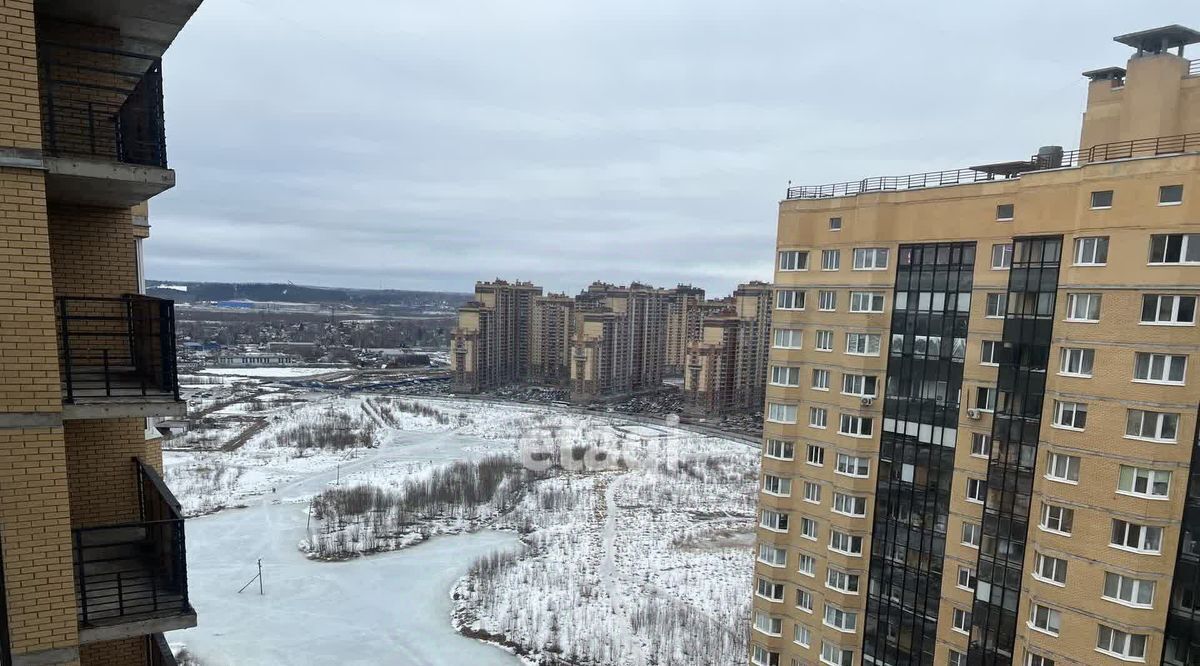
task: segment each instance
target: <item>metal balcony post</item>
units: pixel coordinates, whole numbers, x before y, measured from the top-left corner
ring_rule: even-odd
[[[87,588],[85,573],[84,558],[82,543],[82,530],[73,531],[75,558],[80,596],[80,622],[85,626],[88,622],[88,611]]]
[[[58,303],[60,315],[62,342],[62,348],[67,396],[67,402],[70,403],[74,402],[72,371],[72,364],[70,346],[70,337],[68,321],[69,319],[67,301],[65,297],[58,297]]]

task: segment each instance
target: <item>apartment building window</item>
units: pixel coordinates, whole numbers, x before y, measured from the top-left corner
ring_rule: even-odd
[[[819,300],[818,305],[820,311],[835,311],[836,309],[837,292],[832,290],[819,290],[818,292]]]
[[[781,617],[776,617],[760,611],[755,611],[754,626],[755,630],[766,635],[776,637],[782,635],[782,623],[783,621]]]
[[[856,313],[883,313],[885,304],[885,295],[881,292],[857,291],[851,292],[850,311]]]
[[[1055,660],[1039,655],[1031,653],[1027,653],[1025,663],[1024,661],[1024,666],[1055,666]]]
[[[1155,234],[1151,236],[1148,264],[1200,264],[1200,234]]]
[[[831,530],[831,535],[829,545],[829,550],[851,556],[861,556],[863,544],[863,537],[846,533],[836,530]]]
[[[995,388],[982,386],[976,388],[976,398],[974,406],[978,410],[986,412],[994,412],[996,403],[996,396],[997,392]]]
[[[986,483],[986,479],[968,478],[966,490],[966,500],[982,504],[986,497],[987,492]]]
[[[779,271],[803,271],[808,269],[808,259],[809,255],[808,251],[790,250],[779,252]]]
[[[813,596],[811,592],[802,588],[796,588],[796,601],[795,606],[799,609],[811,613],[814,607],[813,600],[814,602]]]
[[[766,449],[765,456],[769,458],[788,461],[794,459],[794,450],[795,446],[793,442],[776,439],[768,439],[766,443]]]
[[[804,501],[812,503],[819,504],[821,500],[821,486],[817,483],[805,481],[804,484]]]
[[[829,217],[829,231],[840,231],[842,228],[842,217]]]
[[[1061,623],[1061,612],[1041,604],[1034,603],[1031,607],[1030,618],[1028,624],[1030,628],[1055,636],[1059,635]]]
[[[776,366],[772,366],[772,370],[771,383],[776,386],[795,387],[799,386],[800,374],[801,369],[797,367]]]
[[[1173,184],[1160,186],[1159,195],[1159,206],[1182,204],[1183,199],[1183,184]]]
[[[775,329],[774,333],[773,346],[777,348],[788,349],[802,349],[803,330],[799,329]]]
[[[1172,443],[1177,440],[1179,417],[1178,413],[1164,413],[1145,410],[1129,409],[1127,415],[1127,424],[1126,437],[1158,442]]]
[[[1162,534],[1162,527],[1143,525],[1113,518],[1110,544],[1120,549],[1144,553],[1159,553],[1161,548]]]
[[[833,331],[825,330],[818,330],[816,333],[816,338],[815,347],[817,351],[833,352]]]
[[[886,270],[888,266],[889,252],[888,248],[856,248],[853,250],[854,266],[854,270]]]
[[[833,567],[829,567],[827,571],[827,578],[826,583],[827,587],[843,593],[855,595],[859,593],[860,577],[858,574],[851,574]]]
[[[993,244],[991,254],[991,268],[995,270],[1007,269],[1011,267],[1013,247],[1010,242],[1005,244]]]
[[[1187,355],[1177,355],[1140,352],[1135,352],[1134,380],[1141,382],[1180,385],[1184,384],[1187,364]]]
[[[816,540],[818,536],[819,527],[815,520],[807,518],[801,518],[801,536],[811,540]]]
[[[865,417],[847,414],[840,414],[839,434],[855,437],[868,438],[872,436],[873,430],[873,419],[869,417]]]
[[[971,625],[971,613],[965,610],[958,608],[953,608],[952,613],[952,629],[963,634],[969,634]]]
[[[1146,654],[1147,634],[1132,634],[1103,625],[1099,625],[1096,649],[1099,651],[1127,661],[1131,660],[1144,661]]]
[[[771,602],[782,602],[784,599],[784,584],[776,582],[760,577],[757,580],[756,595]]]
[[[1106,572],[1102,596],[1109,600],[1129,606],[1149,608],[1153,603],[1155,588],[1155,582],[1151,580],[1139,579],[1111,572]]]
[[[830,250],[822,250],[822,262],[821,269],[824,271],[838,271],[840,268],[840,250],[834,249]]]
[[[760,527],[776,532],[787,533],[789,526],[789,515],[783,512],[775,511],[768,509],[763,509],[760,514]]]
[[[1058,428],[1078,430],[1081,431],[1085,429],[1087,417],[1087,405],[1083,403],[1055,400],[1053,425]]]
[[[999,204],[996,208],[996,221],[1009,221],[1013,220],[1015,209],[1014,204],[1008,203],[1006,204]]]
[[[786,566],[786,550],[766,543],[759,544],[758,561],[769,566],[777,568]]]
[[[1096,322],[1100,320],[1101,295],[1097,293],[1069,293],[1067,297],[1067,310],[1066,321],[1077,322]]]
[[[991,434],[979,433],[972,433],[972,442],[971,455],[975,457],[986,458],[990,457]]]
[[[1065,535],[1071,535],[1073,528],[1073,520],[1074,510],[1067,508],[1047,503],[1043,503],[1042,507],[1041,518],[1039,525],[1043,530]]]
[[[869,475],[869,468],[870,460],[868,457],[854,456],[843,453],[838,453],[835,468],[836,473],[841,475],[859,478],[867,478]]]
[[[1066,560],[1037,553],[1035,557],[1035,566],[1032,575],[1039,580],[1057,585],[1065,585],[1068,564]]]
[[[1157,470],[1126,465],[1120,465],[1119,470],[1117,489],[1117,493],[1132,495],[1152,499],[1168,499],[1171,476],[1171,472],[1166,470]]]
[[[828,412],[826,408],[818,407],[810,407],[810,413],[809,424],[811,427],[823,429],[827,427],[828,416]]]
[[[1082,348],[1062,348],[1060,356],[1060,369],[1059,374],[1067,376],[1084,377],[1092,377],[1095,355],[1095,350]]]
[[[767,420],[772,422],[786,424],[795,424],[797,421],[797,406],[775,403],[768,403]]]
[[[847,494],[839,492],[835,492],[833,498],[833,512],[852,517],[865,517],[866,513],[866,498]]]
[[[1090,201],[1090,207],[1093,209],[1107,209],[1112,207],[1113,201],[1113,190],[1104,190],[1100,191],[1095,191],[1091,192]]]
[[[780,290],[776,292],[776,309],[780,310],[803,311],[805,308],[806,292],[801,290]]]
[[[967,590],[972,591],[976,590],[977,580],[976,572],[972,567],[958,566],[956,583],[957,587]]]
[[[878,356],[880,352],[881,336],[878,334],[856,333],[846,333],[846,354],[850,355],[871,356]]]
[[[1107,260],[1109,237],[1084,237],[1075,239],[1074,244],[1074,265],[1079,266],[1106,266]]]
[[[847,373],[843,375],[843,381],[842,394],[864,397],[875,397],[877,394],[877,378],[876,376]]]
[[[1151,294],[1143,296],[1141,322],[1147,324],[1184,326],[1195,324],[1196,296],[1176,295],[1159,295]]]
[[[853,666],[854,660],[854,654],[853,650],[845,649],[830,643],[822,641],[822,646],[820,658],[821,662],[830,666]]]
[[[980,525],[975,523],[964,521],[962,525],[960,543],[969,547],[977,549],[979,547],[980,533]]]
[[[990,318],[1004,318],[1007,305],[1007,293],[987,293],[986,298],[985,317]]]
[[[751,660],[754,666],[780,666],[780,657],[779,653],[769,651],[765,648],[758,645],[754,645]]]
[[[792,479],[769,474],[763,474],[762,492],[772,495],[783,497],[787,497],[791,495],[791,491]]]
[[[798,560],[798,573],[808,576],[815,576],[815,571],[816,561],[813,556],[805,554],[800,554]]]
[[[819,467],[824,465],[825,455],[825,449],[821,446],[813,444],[807,444],[806,459],[808,464]]]
[[[840,632],[847,633],[853,633],[857,628],[857,613],[845,610],[832,604],[826,603],[825,606],[823,623],[828,626]]]
[[[830,387],[830,380],[831,374],[829,370],[825,369],[813,369],[812,372],[811,384],[812,388],[817,390],[828,391]]]
[[[811,629],[805,625],[797,623],[794,627],[793,641],[799,645],[806,648],[811,645]]]
[[[966,655],[963,653],[951,649],[948,652],[948,666],[967,666]]]
[[[1052,452],[1047,457],[1046,479],[1069,483],[1078,483],[1079,477],[1080,457]]]
[[[983,340],[981,344],[981,357],[980,362],[984,365],[998,365],[999,361],[999,354],[1001,347],[1001,342],[996,340]]]

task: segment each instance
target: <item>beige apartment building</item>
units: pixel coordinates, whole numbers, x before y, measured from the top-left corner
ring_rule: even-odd
[[[661,387],[666,365],[669,291],[634,282],[627,287],[595,282],[578,297],[579,317],[572,347],[570,375],[570,394],[573,401],[585,402],[616,397]]]
[[[754,412],[762,409],[768,369],[773,291],[771,284],[755,281],[739,286],[724,309],[703,318],[701,338],[688,342],[684,380],[685,411],[694,414],[720,414],[734,412]]]
[[[458,312],[458,323],[451,335],[450,358],[453,375],[452,386],[455,391],[474,393],[527,380],[530,374],[532,349],[534,300],[542,294],[542,288],[527,282],[510,282],[497,279],[491,282],[478,282],[475,288],[475,299],[461,307]]]
[[[1028,158],[958,170],[789,189],[779,208],[775,304],[766,409],[750,662],[757,665],[1037,665],[1200,664],[1200,495],[1197,424],[1200,401],[1200,331],[1196,326],[1200,279],[1200,63],[1183,58],[1183,46],[1200,41],[1200,32],[1170,26],[1115,38],[1135,51],[1126,66],[1091,70],[1078,151],[1044,147]]]
[[[532,302],[530,355],[531,361],[530,380],[536,383],[554,386],[565,386],[569,383],[570,369],[569,361],[576,320],[575,300],[563,293],[535,297]]]
[[[4,55],[0,60],[0,215],[0,252],[6,257],[0,281],[0,567],[0,665],[154,665],[175,663],[161,633],[195,625],[197,616],[188,599],[184,525],[179,506],[162,481],[160,441],[145,419],[186,413],[176,383],[173,303],[141,295],[141,242],[149,233],[146,200],[174,185],[175,175],[166,162],[161,57],[201,0],[98,2],[66,0],[5,0],[0,16]]]
[[[682,375],[686,361],[689,343],[700,339],[704,316],[705,292],[702,288],[681,284],[671,290],[668,302],[666,374],[672,376]]]

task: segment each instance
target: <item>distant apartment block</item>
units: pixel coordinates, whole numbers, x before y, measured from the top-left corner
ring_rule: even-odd
[[[476,283],[474,300],[459,308],[458,324],[452,333],[450,354],[454,391],[478,392],[528,380],[530,374],[531,358],[533,306],[535,298],[542,295],[542,288],[527,282],[509,282],[498,279],[492,282]]]
[[[1079,150],[1045,147],[1026,158],[949,171],[789,188],[779,208],[774,312],[759,502],[750,661],[757,666],[946,666],[1102,666],[1135,663],[1195,666],[1200,663],[1200,380],[1200,62],[1183,58],[1183,46],[1200,42],[1200,33],[1178,25],[1116,37],[1136,51],[1125,66],[1090,70]],[[1019,83],[997,97],[1020,98]]]
[[[770,283],[752,282],[738,286],[729,303],[721,302],[722,309],[703,316],[700,338],[688,342],[684,378],[685,410],[695,414],[717,414],[761,410],[767,381],[769,344],[773,291]]]
[[[90,2],[63,0],[5,0],[0,18],[5,57],[0,58],[0,204],[5,222],[0,228],[4,267],[0,280],[0,443],[0,665],[141,666],[175,663],[162,632],[195,626],[198,617],[189,600],[184,521],[178,503],[162,481],[161,439],[146,419],[185,415],[177,384],[174,303],[144,295],[142,243],[150,235],[146,201],[176,184],[166,159],[162,57],[201,0]]]
[[[703,305],[705,301],[705,291],[701,288],[682,284],[669,291],[667,331],[666,375],[677,376],[682,374],[686,359],[688,342],[700,339],[703,319]]]
[[[576,304],[574,299],[564,294],[551,294],[535,297],[532,304],[530,357],[531,361],[530,382],[554,386],[566,386],[569,381],[571,349],[576,327]]]
[[[584,402],[624,395],[661,386],[666,366],[669,291],[634,282],[627,287],[596,282],[578,297],[580,318],[572,348],[570,375],[571,400]]]

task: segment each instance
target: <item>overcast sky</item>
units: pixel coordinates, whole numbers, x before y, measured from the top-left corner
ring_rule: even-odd
[[[1200,12],[1193,0],[1036,0],[921,2],[626,0],[206,0],[165,58],[168,154],[179,185],[151,201],[152,238],[146,247],[147,277],[158,279],[283,282],[319,285],[469,291],[477,278],[531,279],[550,289],[576,291],[594,279],[696,284],[719,294],[743,280],[770,279],[777,206],[788,182],[815,184],[1024,158],[1046,143],[1075,148],[1085,91],[1084,69],[1124,64],[1130,49],[1110,41],[1113,35],[1175,22],[1200,27]]]

